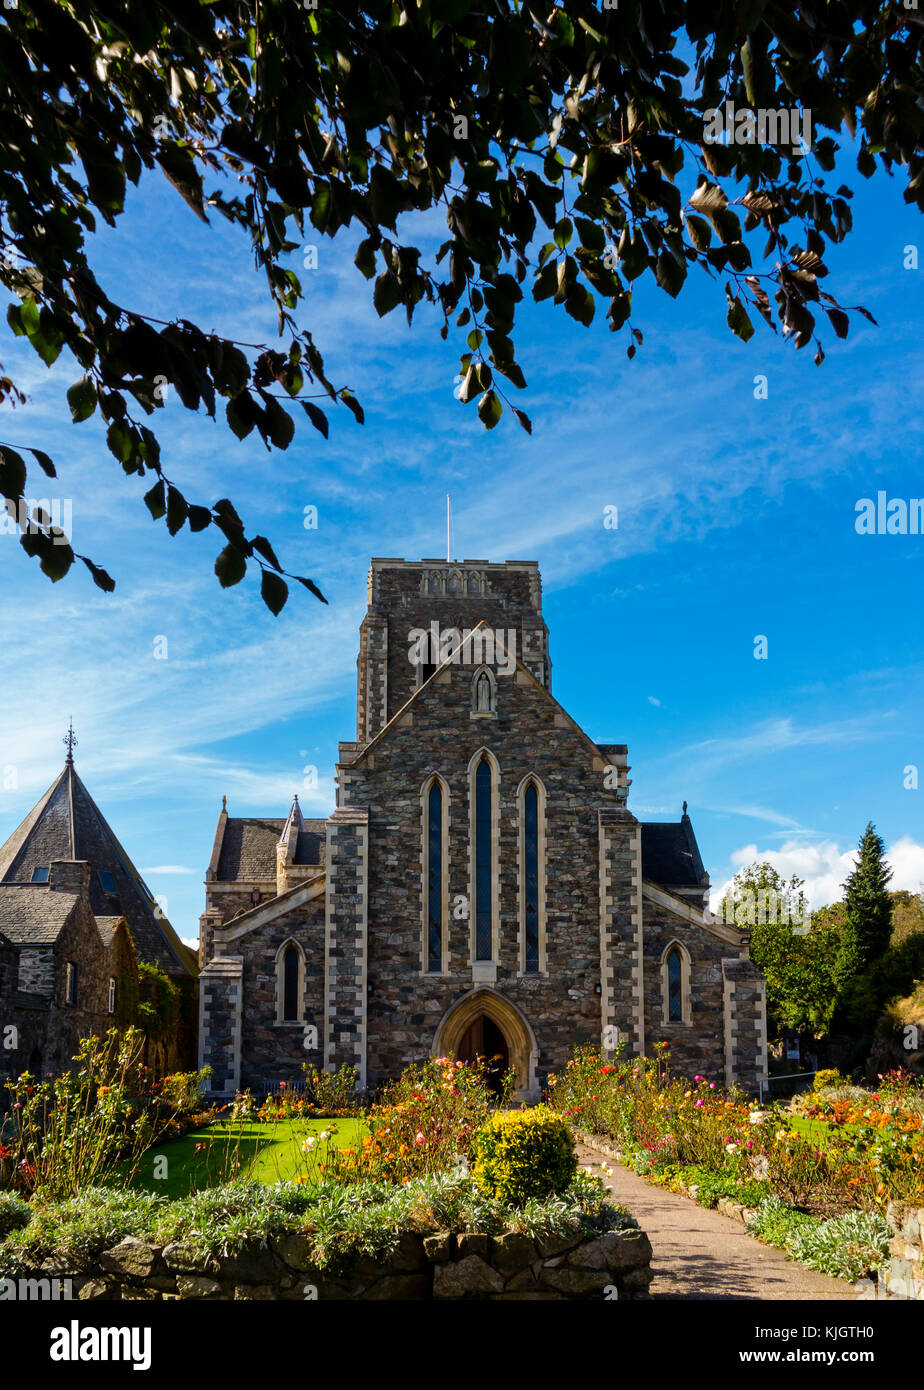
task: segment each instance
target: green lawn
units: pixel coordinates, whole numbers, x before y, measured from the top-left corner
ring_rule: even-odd
[[[300,1119],[270,1123],[224,1120],[155,1146],[142,1155],[137,1164],[133,1185],[173,1198],[241,1177],[269,1184],[281,1179],[318,1178],[318,1157],[323,1160],[328,1146],[319,1142],[307,1154],[301,1147],[307,1136],[334,1129],[333,1144],[338,1147],[358,1146],[366,1129],[362,1118]]]

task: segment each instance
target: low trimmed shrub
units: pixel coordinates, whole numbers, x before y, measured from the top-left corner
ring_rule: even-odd
[[[813,1083],[813,1090],[817,1092],[829,1088],[848,1085],[849,1081],[841,1075],[837,1069],[822,1069],[816,1072]]]
[[[577,1162],[572,1134],[566,1122],[545,1105],[528,1110],[504,1112],[492,1115],[475,1136],[474,1176],[477,1182],[501,1201],[521,1207],[529,1199],[542,1199],[567,1190],[577,1174]]]

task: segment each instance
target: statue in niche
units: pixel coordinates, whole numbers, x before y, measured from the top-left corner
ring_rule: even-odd
[[[485,672],[481,672],[477,678],[475,692],[475,706],[476,712],[491,712],[491,685],[489,675]]]

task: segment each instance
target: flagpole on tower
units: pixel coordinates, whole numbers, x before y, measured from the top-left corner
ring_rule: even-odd
[[[446,497],[446,503],[447,547],[447,563],[451,563],[451,523],[450,496],[447,492]]]

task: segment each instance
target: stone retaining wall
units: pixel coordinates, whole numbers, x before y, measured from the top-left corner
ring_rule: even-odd
[[[886,1219],[893,1233],[890,1243],[891,1260],[879,1271],[875,1280],[862,1281],[862,1297],[876,1299],[924,1300],[924,1208],[915,1208],[892,1202],[886,1210]]]
[[[78,1273],[52,1260],[24,1274],[33,1279],[71,1279],[74,1298],[82,1300],[345,1300],[515,1299],[522,1300],[601,1299],[646,1299],[651,1276],[651,1245],[637,1225],[593,1237],[578,1234],[537,1240],[513,1232],[495,1238],[476,1233],[403,1234],[395,1251],[382,1262],[363,1256],[347,1274],[334,1276],[311,1266],[311,1241],[299,1234],[287,1235],[236,1254],[202,1261],[180,1242],[158,1248],[130,1236],[99,1257],[92,1268]]]

